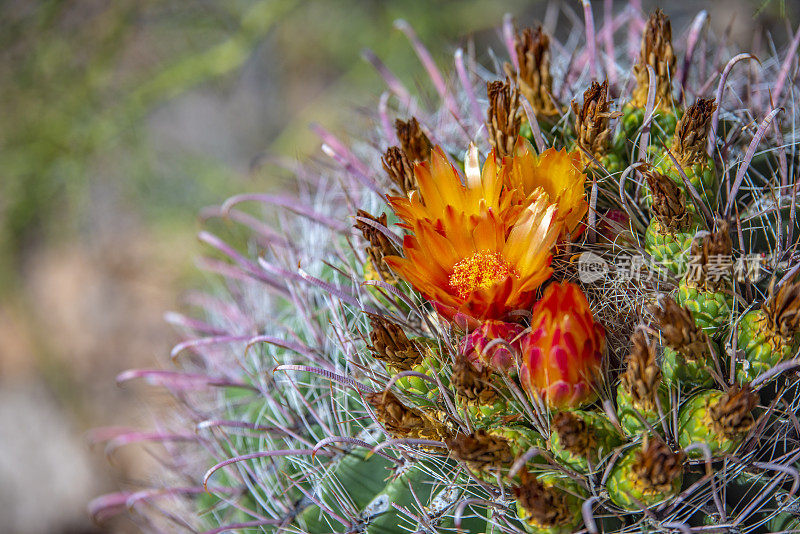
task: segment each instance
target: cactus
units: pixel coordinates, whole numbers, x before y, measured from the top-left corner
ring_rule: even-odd
[[[141,378],[169,389],[180,409],[154,433],[102,432],[116,444],[145,439],[163,442],[161,487],[137,488],[100,498],[90,506],[95,517],[126,510],[152,531],[173,531],[172,520],[193,531],[340,532],[577,532],[701,532],[709,521],[721,529],[747,533],[798,522],[796,476],[800,458],[795,413],[800,402],[800,387],[794,374],[800,326],[794,198],[797,149],[790,126],[797,123],[794,51],[761,61],[762,82],[741,99],[748,79],[724,45],[696,19],[684,49],[674,50],[670,22],[660,10],[644,22],[635,10],[623,10],[610,24],[646,29],[634,65],[614,63],[632,55],[621,46],[599,63],[595,47],[569,52],[541,30],[504,28],[509,61],[502,72],[490,72],[459,50],[453,77],[441,74],[407,23],[397,23],[422,57],[443,103],[430,113],[376,60],[394,95],[378,111],[379,127],[369,140],[346,142],[322,132],[330,165],[302,167],[297,200],[247,194],[228,200],[219,213],[249,226],[258,247],[233,246],[209,230],[200,235],[215,254],[205,265],[227,283],[193,301],[205,310],[204,317],[169,316],[188,338],[172,352],[177,369],[129,371],[119,381]],[[288,211],[276,233],[243,212],[242,205],[259,201]],[[735,258],[769,252],[770,286],[735,267]],[[723,62],[701,73],[695,57],[707,49]],[[709,100],[708,72],[722,72],[716,101]],[[580,270],[586,256],[603,268],[586,278]],[[625,72],[633,71],[635,86],[626,93]],[[587,32],[596,27],[587,1]],[[622,269],[639,258],[642,271]],[[788,120],[773,122],[781,105]]]

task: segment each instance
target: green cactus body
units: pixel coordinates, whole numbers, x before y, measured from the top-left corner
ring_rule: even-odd
[[[684,449],[693,443],[704,443],[708,445],[712,456],[728,453],[734,450],[739,444],[742,439],[731,439],[715,429],[709,410],[709,406],[717,401],[723,396],[723,392],[715,390],[709,390],[697,394],[686,402],[679,413],[679,424],[678,437],[679,445]],[[701,449],[693,449],[686,453],[691,458],[702,458],[704,454]]]
[[[486,428],[487,430],[500,424],[509,424],[521,419],[522,407],[519,403],[507,399],[499,398],[495,403],[487,404],[465,403],[457,397],[458,401],[465,405],[470,421],[475,424],[477,428]]]
[[[706,360],[700,359],[688,359],[678,352],[669,347],[665,347],[663,352],[662,363],[662,376],[664,380],[668,385],[676,387],[706,387],[713,384],[713,379],[710,366],[713,365],[710,354]]]
[[[315,492],[320,500],[324,503],[333,498],[339,492],[341,487],[347,488],[348,499],[358,510],[362,510],[374,500],[386,487],[386,479],[391,473],[391,462],[380,455],[369,455],[363,450],[356,450],[342,456],[327,476],[321,477]],[[305,531],[311,533],[330,532],[337,525],[329,525],[325,518],[326,514],[316,505],[312,505],[304,510],[299,517],[299,523],[304,527]]]
[[[671,486],[667,491],[656,491],[649,487],[635,476],[634,471],[637,450],[633,449],[624,454],[620,460],[614,467],[606,483],[606,489],[612,502],[624,509],[634,511],[639,510],[642,505],[646,507],[654,506],[663,502],[677,494],[680,490],[683,479],[682,473],[678,476],[673,478]]]
[[[673,136],[679,117],[674,111],[670,111],[656,110],[651,121],[651,144],[659,145],[658,140],[665,141],[669,139]],[[634,139],[644,122],[645,109],[633,106],[630,102],[624,105],[622,109],[621,126],[621,134],[626,139]]]
[[[792,356],[797,348],[797,339],[788,343],[781,337],[770,332],[767,325],[767,319],[762,310],[758,309],[750,311],[743,315],[738,325],[737,341],[739,349],[744,351],[744,359],[737,361],[736,370],[736,376],[739,383],[750,382],[759,375]]]
[[[657,428],[660,421],[660,416],[656,407],[650,408],[639,405],[633,400],[629,392],[620,384],[617,389],[617,413],[621,426],[627,435],[632,436],[637,435],[644,431],[648,430],[647,426],[642,422],[640,416],[644,418],[650,426]],[[667,390],[662,387],[658,393],[662,408],[666,414],[669,410],[669,396]]]
[[[672,232],[664,227],[655,217],[648,227],[645,234],[645,250],[652,258],[653,262],[665,267],[675,274],[680,276],[685,269],[692,240],[697,229],[697,224],[692,225],[688,230]]]
[[[544,438],[536,431],[520,425],[514,425],[497,429],[491,433],[498,435],[507,439],[510,443],[512,451],[516,457],[526,453],[531,447],[544,448],[545,442]],[[543,459],[537,455],[535,458]],[[534,458],[530,461],[536,461]]]
[[[395,385],[402,391],[407,394],[417,396],[421,405],[428,406],[433,406],[440,396],[440,393],[436,384],[417,376],[404,376],[396,380]],[[415,366],[412,370],[425,375],[433,379],[437,374],[446,388],[449,385],[445,376],[440,372],[442,367],[441,363],[435,355],[430,354],[423,359],[421,363]],[[423,396],[425,400],[418,398]],[[420,341],[419,338],[414,341]]]
[[[682,168],[689,182],[707,206],[714,206],[718,185],[713,159],[709,157],[704,162],[688,165]],[[691,197],[686,190],[682,175],[668,154],[662,150],[658,150],[654,156],[655,164],[658,171],[667,176],[682,188],[689,199]],[[692,211],[696,211],[693,202],[688,202],[686,207]]]
[[[622,443],[621,436],[605,415],[600,413],[575,410],[573,413],[582,419],[592,430],[597,440],[596,446],[588,458],[571,452],[564,449],[559,439],[558,433],[554,431],[550,433],[550,443],[551,451],[560,462],[582,473],[589,473],[591,464],[592,468],[596,468],[602,459],[606,457],[611,451]]]
[[[555,526],[546,526],[539,523],[528,515],[525,509],[517,501],[517,515],[528,532],[532,534],[571,534],[580,528],[583,522],[581,514],[581,506],[583,499],[579,496],[584,494],[581,488],[571,480],[552,474],[546,473],[537,475],[536,479],[548,488],[555,488],[559,491],[564,491],[565,503],[571,512],[571,516],[563,524]]]
[[[677,302],[691,311],[696,324],[712,337],[721,333],[723,326],[729,323],[733,306],[733,297],[723,292],[716,292],[706,291],[687,283],[685,279],[680,282],[676,298]]]

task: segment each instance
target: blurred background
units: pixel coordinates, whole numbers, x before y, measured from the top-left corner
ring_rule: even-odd
[[[367,120],[355,110],[374,107],[384,86],[378,74],[359,57],[363,47],[373,49],[408,86],[426,90],[423,72],[405,38],[391,24],[399,17],[409,21],[443,67],[450,66],[453,49],[473,37],[480,47],[500,47],[496,28],[507,11],[515,15],[520,25],[531,24],[544,14],[544,3],[528,0],[439,1],[319,0],[201,0],[177,2],[162,0],[0,1],[0,398],[0,532],[21,533],[131,532],[134,527],[124,521],[92,526],[84,512],[88,499],[117,487],[115,480],[140,478],[150,462],[134,445],[111,456],[87,446],[86,432],[93,427],[109,425],[148,425],[148,410],[158,409],[133,387],[118,388],[113,378],[126,368],[164,365],[176,337],[163,319],[163,312],[181,307],[181,294],[203,282],[192,263],[200,248],[196,239],[198,210],[239,192],[291,189],[292,184],[258,163],[264,154],[300,157],[317,151],[320,143],[308,127],[314,121],[339,134],[354,130],[354,120]],[[779,44],[798,23],[795,5],[779,1],[690,1],[665,4],[677,33],[699,9],[709,9],[715,31],[731,30],[731,38],[747,50],[756,24],[769,28]],[[563,5],[579,13],[581,4],[573,0]],[[644,1],[645,11],[657,4]]]

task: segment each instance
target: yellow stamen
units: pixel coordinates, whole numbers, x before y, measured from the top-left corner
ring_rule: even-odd
[[[485,289],[493,286],[510,276],[519,277],[518,273],[504,259],[500,253],[494,252],[478,252],[456,263],[453,268],[453,272],[449,279],[450,286],[457,291],[461,298],[467,298],[469,294],[478,289]]]

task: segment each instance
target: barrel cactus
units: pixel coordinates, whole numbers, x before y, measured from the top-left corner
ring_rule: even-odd
[[[704,12],[674,41],[670,20],[661,10],[646,17],[631,6],[598,22],[585,1],[584,22],[572,28],[585,47],[565,46],[539,26],[516,31],[510,18],[503,25],[506,65],[481,66],[474,55],[457,50],[453,76],[441,72],[407,23],[397,23],[419,54],[442,104],[430,110],[373,55],[366,54],[389,83],[367,138],[343,141],[320,129],[328,162],[300,165],[297,196],[242,194],[205,213],[209,227],[199,235],[212,252],[201,264],[225,283],[192,298],[200,315],[168,315],[187,338],[172,351],[171,369],[126,371],[119,381],[142,379],[167,389],[176,399],[173,413],[151,432],[110,429],[97,433],[114,447],[141,440],[161,443],[159,483],[100,497],[89,506],[96,518],[127,511],[145,530],[203,532],[527,532],[538,534],[581,532],[765,532],[774,525],[800,525],[797,422],[800,312],[796,215],[797,119],[796,46],[750,65],[708,30]],[[253,211],[258,205],[282,212],[277,229],[267,226]],[[641,45],[628,49],[631,35],[641,35]]]

